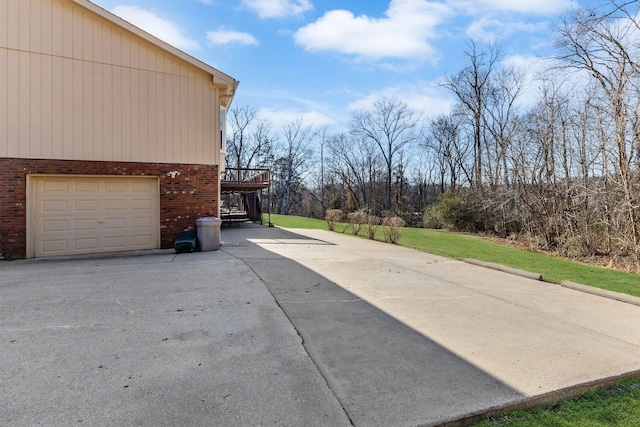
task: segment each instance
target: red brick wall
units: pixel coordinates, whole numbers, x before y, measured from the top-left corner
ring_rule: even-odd
[[[160,177],[160,208],[161,248],[171,248],[177,234],[184,230],[195,229],[195,222],[197,218],[216,215],[218,208],[218,167],[212,165],[110,162],[0,158],[0,255],[7,259],[26,258],[26,178],[28,174],[118,175],[123,176],[149,176]],[[166,177],[167,172],[178,170],[181,174],[175,178]]]

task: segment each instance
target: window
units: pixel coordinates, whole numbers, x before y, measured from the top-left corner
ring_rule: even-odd
[[[227,112],[226,108],[221,106],[220,109],[220,116],[219,120],[220,124],[220,133],[221,147],[221,151],[226,154],[227,146],[227,136],[226,132],[227,118]]]

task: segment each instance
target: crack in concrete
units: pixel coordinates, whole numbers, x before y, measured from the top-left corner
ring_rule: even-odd
[[[301,340],[301,344],[305,352],[320,374],[328,389],[337,401],[346,417],[349,421],[350,425],[355,427],[355,424],[344,403],[339,397],[332,386],[329,375],[317,361],[309,349],[306,344],[306,340],[303,333],[296,327],[291,318],[283,307],[280,301],[276,297],[267,283],[262,278],[255,269],[254,269],[238,256],[225,252],[237,260],[245,266],[256,276],[265,287],[274,300],[276,304],[298,336]],[[354,300],[353,302],[358,302]]]

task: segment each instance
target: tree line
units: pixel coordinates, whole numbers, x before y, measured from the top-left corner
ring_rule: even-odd
[[[465,51],[466,65],[456,73],[447,76],[439,83],[457,100],[450,113],[428,118],[397,98],[379,98],[370,109],[353,112],[347,131],[335,132],[329,127],[314,128],[300,119],[282,123],[277,127],[259,116],[255,107],[239,106],[230,110],[227,167],[270,168],[272,175],[272,212],[323,218],[327,209],[340,209],[346,212],[362,211],[375,216],[400,216],[409,224],[490,233],[527,241],[533,247],[556,251],[568,257],[601,257],[639,268],[640,260],[640,27],[638,1],[609,0],[593,8],[579,8],[567,15],[556,31],[555,57],[548,61],[544,71],[531,80],[523,69],[506,65],[499,45],[481,48],[470,40]]]

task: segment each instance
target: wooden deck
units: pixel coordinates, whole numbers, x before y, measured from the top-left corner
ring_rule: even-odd
[[[253,169],[227,168],[221,178],[221,193],[228,194],[239,193],[239,194],[252,192],[270,188],[270,171],[267,169]]]
[[[262,190],[268,190],[268,206],[270,206],[270,173],[269,169],[259,169],[227,168],[222,175],[220,185],[222,194],[229,195],[240,195],[242,202],[237,205],[233,205],[221,210],[220,214],[223,225],[231,225],[249,221],[258,221],[262,223],[263,208],[262,204],[263,196]],[[270,223],[270,212],[266,212],[269,214],[269,225]]]

